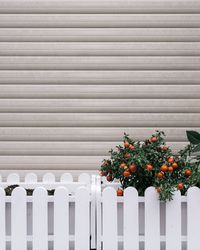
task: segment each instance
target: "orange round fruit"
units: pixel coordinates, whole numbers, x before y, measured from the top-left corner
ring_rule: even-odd
[[[167,163],[173,163],[174,161],[174,157],[172,156],[170,156],[167,161],[169,162]]]
[[[125,163],[121,163],[120,166],[120,168],[124,169],[126,166],[126,164]]]
[[[135,148],[132,144],[131,146],[130,144],[129,149],[133,151]]]
[[[123,196],[123,190],[119,188],[117,190],[117,196]]]
[[[130,172],[128,171],[124,171],[123,175],[125,176],[123,177],[129,177],[130,176]]]
[[[168,169],[171,173],[172,172],[174,171],[174,168],[171,166],[169,166]]]
[[[168,166],[167,165],[163,165],[160,167],[161,171],[165,172],[168,171]]]
[[[161,192],[161,188],[159,187],[157,187],[156,190],[159,194]]]
[[[161,172],[159,172],[159,174],[158,172],[156,176],[159,178],[163,178],[164,174]]]
[[[179,190],[182,190],[184,187],[183,183],[179,183],[177,187]]]
[[[129,153],[126,153],[124,156],[124,157],[129,159],[131,156]]]
[[[146,170],[151,171],[153,170],[153,166],[151,164],[147,164],[146,166]]]
[[[163,151],[167,151],[168,149],[168,147],[167,146],[163,146],[162,149]]]
[[[132,173],[136,172],[136,168],[137,169],[135,164],[131,164],[129,167],[129,171]]]
[[[186,169],[185,172],[185,176],[189,177],[189,175],[190,177],[192,173],[190,169]]]
[[[128,148],[130,144],[129,143],[128,141],[124,141],[124,147],[127,148]]]
[[[108,182],[111,182],[113,179],[114,178],[110,175],[109,174],[106,178]]]
[[[156,142],[157,141],[157,137],[151,137],[150,140],[152,142]]]
[[[175,161],[173,164],[172,162],[172,166],[173,168],[177,168],[178,166],[178,165]]]

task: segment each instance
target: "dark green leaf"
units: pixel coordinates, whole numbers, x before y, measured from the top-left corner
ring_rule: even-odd
[[[190,143],[195,144],[199,144],[200,142],[200,133],[199,133],[195,131],[186,131],[187,135],[187,137]]]
[[[200,152],[200,144],[199,144],[194,148],[193,152]]]

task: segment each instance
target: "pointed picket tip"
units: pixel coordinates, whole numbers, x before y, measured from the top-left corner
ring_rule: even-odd
[[[73,182],[73,178],[71,174],[69,173],[63,173],[60,178],[60,182]]]
[[[49,172],[50,173],[45,173],[43,176],[43,182],[46,183],[51,183],[55,182],[55,175],[54,174]]]
[[[37,183],[37,175],[34,173],[30,173],[26,174],[25,178],[25,182],[28,183]]]
[[[14,184],[21,182],[20,181],[20,176],[16,173],[12,173],[8,175],[7,178],[7,183]]]

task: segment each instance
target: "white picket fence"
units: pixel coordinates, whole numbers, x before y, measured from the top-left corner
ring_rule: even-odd
[[[67,250],[71,249],[80,250],[87,250],[91,248],[95,248],[96,241],[95,222],[95,190],[94,186],[95,176],[91,177],[87,174],[81,174],[76,183],[73,179],[71,175],[67,173],[62,175],[59,181],[56,181],[55,176],[50,173],[45,174],[40,182],[38,181],[37,176],[33,173],[26,175],[24,179],[20,179],[18,174],[13,173],[8,176],[5,181],[0,181],[0,250],[48,250],[52,249],[57,250]],[[4,190],[7,186],[16,184],[21,186],[14,189],[11,196],[6,196]],[[33,196],[27,196],[25,189],[34,189]],[[55,189],[54,195],[48,195],[47,190]]]
[[[200,189],[196,187],[193,187],[189,189],[187,196],[181,196],[179,190],[175,193],[172,201],[165,203],[159,201],[158,194],[152,186],[145,191],[145,197],[139,197],[136,189],[130,187],[125,190],[123,197],[117,197],[116,190],[117,184],[103,185],[102,192],[97,195],[97,249],[110,250],[116,250],[118,249],[129,250],[200,250],[199,243],[200,204]]]
[[[0,183],[0,250],[87,250],[91,249],[104,250],[199,250],[200,194],[200,189],[195,187],[190,188],[186,197],[181,197],[179,190],[175,193],[173,201],[165,203],[158,201],[158,195],[153,187],[148,188],[145,193],[145,197],[139,197],[137,191],[133,188],[127,188],[124,193],[124,197],[116,197],[116,190],[118,183],[110,186],[107,184],[101,185],[101,178],[97,176],[81,175],[76,183],[69,174],[64,174],[58,182],[53,175],[49,173],[44,175],[43,180],[39,182],[34,174],[27,175],[24,180],[20,180],[17,174],[9,175],[6,181]],[[5,196],[4,187],[13,184],[18,184],[21,186],[14,189],[11,196]],[[34,188],[33,196],[27,196],[24,188]],[[46,193],[49,188],[55,188],[55,193],[51,197]]]

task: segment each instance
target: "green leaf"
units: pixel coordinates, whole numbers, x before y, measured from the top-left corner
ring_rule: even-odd
[[[193,152],[200,152],[200,144],[198,144],[193,150]]]
[[[200,133],[199,133],[195,131],[186,131],[187,135],[187,137],[190,143],[193,144],[200,144]]]

